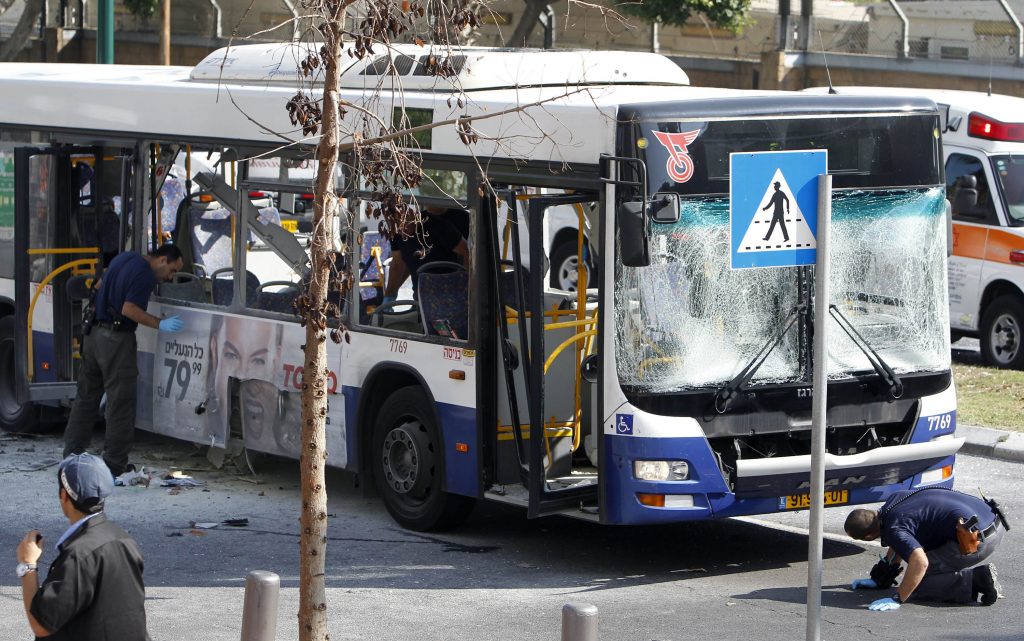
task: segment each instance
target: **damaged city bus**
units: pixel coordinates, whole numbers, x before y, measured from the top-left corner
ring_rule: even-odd
[[[381,233],[376,220],[333,232],[352,289],[336,299],[349,339],[329,346],[328,465],[358,473],[401,525],[422,531],[454,526],[482,499],[523,506],[529,517],[558,514],[613,524],[657,523],[801,509],[809,505],[814,268],[730,270],[729,194],[730,153],[825,149],[834,184],[827,446],[827,504],[879,502],[896,490],[953,483],[956,405],[950,370],[946,282],[947,216],[936,108],[930,101],[889,97],[819,96],[690,87],[685,73],[665,57],[643,53],[462,49],[449,57],[451,77],[436,76],[436,55],[422,47],[403,46],[345,62],[341,96],[363,109],[376,110],[385,123],[420,125],[474,115],[472,144],[450,123],[414,135],[426,178],[408,197],[446,219],[465,242],[465,256],[424,265],[393,301],[382,294],[407,246]],[[297,44],[239,46],[212,54],[195,67],[0,64],[0,263],[0,423],[23,432],[56,417],[74,397],[84,287],[116,253],[174,241],[187,255],[182,273],[154,293],[149,312],[182,317],[186,327],[175,335],[140,327],[137,427],[217,448],[298,458],[304,332],[291,307],[309,274],[307,231],[297,204],[309,193],[314,140],[281,145],[291,128],[285,107],[299,83]],[[576,278],[552,279],[551,219],[576,216]],[[349,211],[372,211],[375,195],[359,178],[356,160],[344,154],[336,185]],[[385,87],[383,101],[365,87]],[[800,225],[799,210],[785,224]]]

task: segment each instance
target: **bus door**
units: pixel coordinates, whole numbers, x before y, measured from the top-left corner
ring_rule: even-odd
[[[584,215],[597,201],[596,194],[527,194],[525,190],[512,188],[502,193],[492,220],[498,221],[491,233],[495,248],[496,310],[498,353],[498,389],[495,479],[502,484],[521,483],[527,492],[529,518],[589,506],[596,511],[597,497],[596,453],[592,462],[585,454],[584,439],[589,430],[591,409],[580,376],[580,363],[596,344],[597,314],[596,297],[587,291],[586,274],[580,274],[581,281],[575,293],[550,287],[546,225],[551,217],[571,211],[579,212],[579,229],[584,229]]]
[[[131,152],[117,148],[57,146],[49,148],[17,148],[15,155],[15,277],[16,393],[19,403],[58,404],[73,398],[80,347],[82,310],[94,275],[124,247],[125,230],[121,214],[130,186]]]

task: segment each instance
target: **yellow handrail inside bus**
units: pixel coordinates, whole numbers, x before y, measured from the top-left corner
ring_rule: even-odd
[[[554,349],[545,362],[544,369],[544,373],[546,374],[550,366],[558,355],[566,348],[573,343],[589,336],[596,336],[599,331],[595,329],[578,333],[567,339]]]
[[[586,314],[586,298],[587,278],[584,260],[584,217],[585,213],[582,203],[575,203],[574,208],[576,209],[578,218],[577,235],[577,302],[578,318],[585,318]]]
[[[384,276],[385,272],[382,260],[382,249],[380,245],[374,245],[370,250],[371,257],[377,265],[378,277],[376,281],[360,281],[359,286],[362,287],[377,287],[381,288],[385,287],[385,283]]]
[[[68,270],[76,269],[80,267],[89,266],[94,272],[99,260],[98,258],[88,258],[71,261],[60,266],[52,271],[38,284],[29,306],[27,316],[27,352],[28,382],[34,382],[34,351],[32,326],[35,306],[45,286],[49,284],[56,276]],[[31,249],[27,251],[31,255],[86,253],[99,253],[99,248],[89,248],[69,249],[64,248],[51,250],[43,249]]]
[[[99,253],[100,249],[97,247],[88,247],[84,248],[57,248],[51,249],[31,248],[26,251],[28,255],[57,255],[70,254],[93,253]]]
[[[678,362],[682,360],[678,357],[663,357],[645,358],[639,362],[637,375],[642,378],[646,373],[647,369],[655,365]]]

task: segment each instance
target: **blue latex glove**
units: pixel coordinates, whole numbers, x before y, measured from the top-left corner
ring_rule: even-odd
[[[181,330],[184,325],[183,321],[176,315],[160,320],[159,325],[159,330],[166,332],[176,332]]]
[[[865,579],[856,579],[852,582],[851,587],[852,590],[863,589],[877,589],[877,583],[873,579],[867,578]]]
[[[879,599],[873,602],[869,605],[868,609],[874,611],[883,611],[896,610],[900,608],[901,604],[897,602],[892,598],[882,598],[884,599]]]
[[[397,296],[395,295],[385,295],[382,301],[382,305],[385,305],[389,303],[393,302],[397,300]]]

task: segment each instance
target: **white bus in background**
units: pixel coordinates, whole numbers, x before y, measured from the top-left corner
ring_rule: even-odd
[[[949,262],[950,326],[954,342],[964,336],[979,337],[983,362],[1001,368],[1024,369],[1024,99],[981,92],[904,88],[838,87],[839,94],[909,95],[929,98],[937,104],[942,118],[942,134],[947,197],[951,204],[953,221],[953,252]]]
[[[935,104],[923,99],[809,95],[689,87],[687,75],[666,57],[643,53],[463,49],[449,60],[469,104],[463,109],[450,98],[455,87],[431,75],[428,50],[408,45],[346,63],[342,96],[371,110],[401,104],[414,123],[441,122],[462,114],[495,114],[514,104],[550,99],[540,110],[475,121],[481,140],[469,150],[451,125],[417,134],[425,169],[444,194],[420,190],[417,202],[467,212],[470,261],[420,270],[418,297],[402,306],[380,304],[384,243],[374,228],[348,237],[339,266],[357,283],[344,298],[333,293],[351,340],[329,345],[328,464],[363,475],[400,525],[432,530],[457,523],[478,499],[523,506],[530,517],[559,514],[611,524],[648,524],[804,509],[809,505],[813,268],[730,270],[729,195],[730,153],[825,148],[834,182],[833,313],[858,331],[830,333],[827,504],[876,503],[898,490],[953,483],[956,404],[950,369],[944,199]],[[302,56],[289,44],[244,46],[214,53],[194,68],[0,63],[0,228],[12,233],[0,238],[0,331],[0,423],[9,430],[33,429],[43,408],[66,407],[74,393],[81,301],[73,298],[71,273],[91,274],[100,262],[96,203],[114,194],[128,203],[103,247],[146,251],[161,179],[183,153],[218,155],[217,167],[192,177],[216,208],[186,200],[173,239],[187,252],[185,275],[155,293],[150,312],[180,315],[186,327],[175,335],[139,328],[138,428],[217,447],[239,442],[249,451],[298,458],[304,333],[291,308],[308,272],[308,247],[253,206],[250,191],[271,193],[279,204],[310,187],[291,172],[313,155],[310,146],[285,146],[267,131],[291,131],[285,107],[299,81],[292,61]],[[585,287],[554,287],[539,265],[554,263],[560,216],[574,219],[575,239],[595,268]],[[84,187],[71,172],[72,157],[92,156],[91,199],[71,198]],[[350,208],[373,199],[353,176],[341,176],[340,189]],[[402,100],[375,97],[365,86],[390,86],[389,75],[401,76]],[[276,167],[251,165],[275,157]]]

